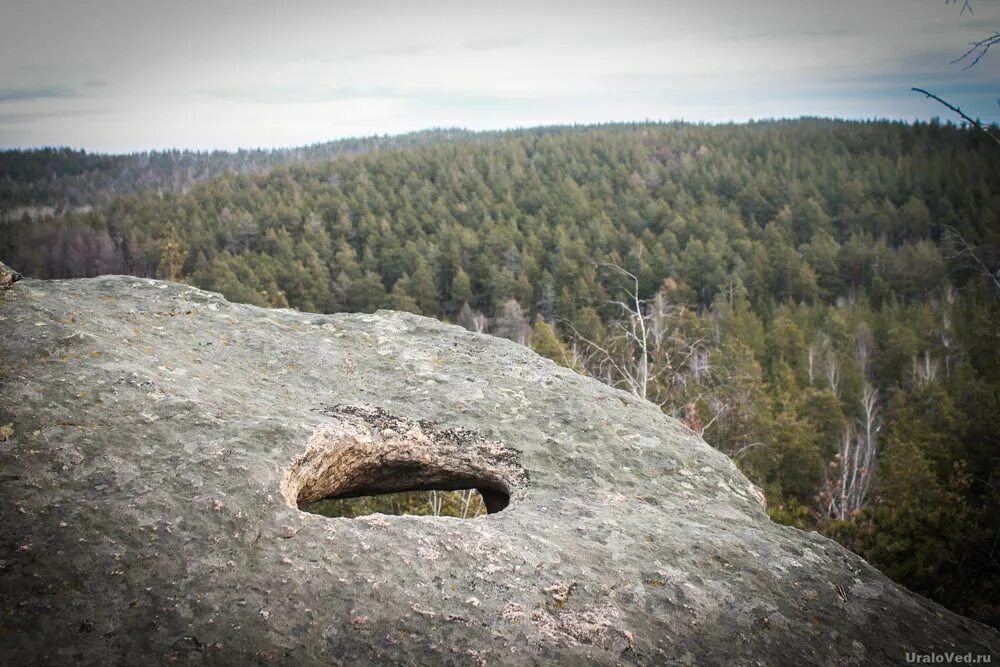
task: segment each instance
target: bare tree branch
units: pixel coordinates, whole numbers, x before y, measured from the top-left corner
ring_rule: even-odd
[[[951,61],[953,65],[965,61],[964,70],[968,70],[976,66],[989,51],[994,46],[1000,45],[1000,31],[995,31],[992,35],[970,43],[970,48],[959,57]],[[956,106],[938,96],[923,89],[913,87],[913,91],[921,93],[947,107],[973,126],[983,131],[996,143],[1000,145],[1000,136],[991,132],[989,128],[978,121],[973,119]],[[971,0],[962,0],[960,16],[967,11],[974,16]],[[945,4],[958,4],[959,0],[945,0]]]
[[[764,447],[765,449],[769,449],[768,445],[762,442],[754,442],[749,444],[745,445],[735,452],[730,454],[730,458],[735,460],[747,452],[756,447]]]
[[[977,65],[982,58],[987,54],[991,47],[1000,45],[1000,32],[994,32],[994,34],[978,41],[970,42],[970,48],[961,56],[951,61],[953,65],[968,60],[968,62],[963,66],[963,70],[968,70]]]
[[[923,94],[929,98],[933,99],[951,110],[957,114],[968,123],[984,132],[988,136],[1000,146],[1000,137],[994,134],[985,126],[978,121],[970,117],[958,107],[950,103],[936,95],[921,88],[914,87],[910,90]]]
[[[981,273],[985,275],[999,292],[1000,290],[1000,265],[995,269],[988,266],[980,257],[976,252],[976,248],[969,243],[961,234],[957,229],[949,225],[945,227],[949,234],[959,247],[958,251],[952,255],[952,258],[956,258],[966,255],[971,259]]]
[[[715,415],[711,418],[709,422],[703,426],[698,436],[704,436],[704,434],[722,415],[728,409],[728,405],[722,405]]]
[[[963,15],[967,11],[974,16],[974,12],[971,5],[970,0],[962,0],[962,5],[960,15]],[[945,0],[945,4],[958,4],[959,0]]]

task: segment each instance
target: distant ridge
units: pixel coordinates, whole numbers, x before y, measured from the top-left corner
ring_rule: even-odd
[[[262,174],[280,167],[316,163],[338,158],[456,141],[489,140],[507,137],[556,134],[571,131],[705,126],[728,127],[853,125],[910,125],[904,121],[876,119],[863,121],[816,117],[803,117],[796,119],[758,119],[743,123],[704,123],[682,121],[644,121],[573,125],[557,125],[477,131],[455,127],[433,128],[395,135],[377,135],[341,139],[299,146],[276,148],[243,148],[236,150],[155,150],[121,154],[98,153],[58,146],[24,149],[0,150],[0,220],[23,217],[42,218],[74,212],[85,212],[91,208],[105,205],[117,196],[152,191],[185,193],[192,186],[226,174]]]
[[[262,173],[281,166],[309,163],[385,150],[392,150],[465,138],[473,133],[457,128],[435,128],[405,134],[351,138],[289,148],[200,151],[184,150],[146,151],[128,154],[103,154],[63,147],[0,151],[0,214],[18,209],[45,217],[81,208],[103,205],[116,196],[149,191],[186,192],[192,185],[226,174]]]

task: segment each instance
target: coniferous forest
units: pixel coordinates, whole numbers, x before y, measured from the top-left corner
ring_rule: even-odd
[[[326,313],[399,309],[427,315],[516,341],[561,364],[658,404],[733,459],[764,492],[772,519],[833,537],[906,586],[971,617],[1000,627],[1000,150],[983,134],[940,123],[853,122],[807,119],[739,125],[646,124],[556,128],[477,134],[451,130],[279,152],[102,156],[59,150],[0,153],[0,258],[31,278],[65,278],[124,273],[190,283],[240,302]]]

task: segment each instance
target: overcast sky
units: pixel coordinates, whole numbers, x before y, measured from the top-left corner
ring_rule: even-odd
[[[307,0],[279,2],[188,0],[0,0],[0,147],[60,145],[115,152],[178,147],[199,149],[297,145],[350,136],[393,133],[438,126],[492,129],[534,125],[646,120],[720,121],[810,115],[856,118],[952,118],[946,109],[909,91],[910,86],[927,87],[986,121],[1000,121],[1000,50],[968,72],[950,63],[970,41],[1000,29],[1000,0],[973,0],[974,17],[941,0],[760,0],[568,2]]]

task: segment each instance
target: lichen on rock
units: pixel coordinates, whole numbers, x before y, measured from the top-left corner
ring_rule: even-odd
[[[9,288],[16,282],[22,278],[21,274],[11,268],[2,262],[0,262],[0,290],[4,290]]]

